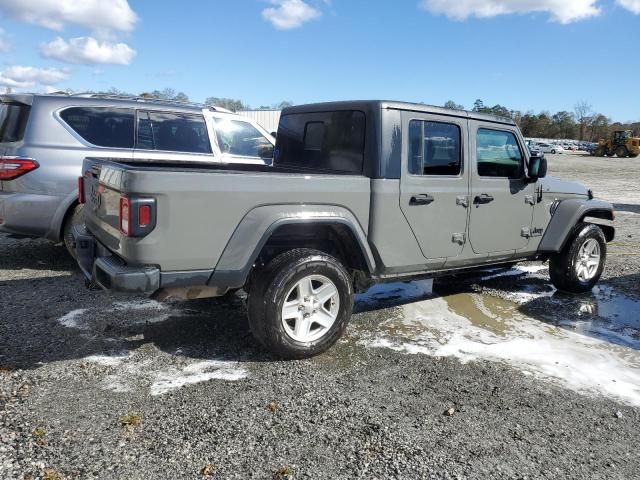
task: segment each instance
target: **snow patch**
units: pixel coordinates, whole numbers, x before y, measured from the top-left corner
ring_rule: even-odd
[[[237,381],[247,377],[248,373],[244,368],[238,366],[237,362],[213,361],[203,361],[191,364],[181,369],[174,368],[167,371],[157,373],[150,390],[152,395],[156,396],[164,394],[172,390],[178,389],[186,385],[194,384],[208,381],[216,379],[230,381]]]
[[[69,312],[57,320],[60,324],[68,328],[80,329],[85,330],[88,328],[86,324],[81,321],[83,316],[89,309],[77,309]]]
[[[470,320],[452,311],[444,298],[436,298],[403,306],[405,330],[394,328],[401,333],[393,335],[385,334],[363,342],[371,347],[391,349],[409,354],[423,354],[437,357],[452,356],[464,363],[479,360],[497,361],[512,364],[519,369],[577,391],[614,397],[635,406],[640,406],[640,352],[543,323],[520,314],[495,319],[502,323],[503,332],[497,333],[473,324]],[[417,324],[423,328],[416,329]]]

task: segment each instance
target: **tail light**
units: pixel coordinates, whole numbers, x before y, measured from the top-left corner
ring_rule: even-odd
[[[84,176],[83,178],[82,176],[78,178],[78,195],[79,203],[81,204],[85,204],[86,202],[85,190],[84,185]]]
[[[156,224],[156,200],[152,198],[129,198],[121,195],[119,207],[119,228],[122,233],[129,237],[144,237],[154,229]]]
[[[33,159],[24,157],[0,157],[0,180],[7,181],[13,180],[25,174],[38,168],[39,166],[38,162]]]

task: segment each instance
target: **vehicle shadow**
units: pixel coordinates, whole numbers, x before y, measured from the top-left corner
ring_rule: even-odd
[[[25,269],[53,271],[73,271],[77,270],[77,266],[74,260],[68,253],[64,245],[51,242],[39,239],[14,239],[5,234],[0,234],[0,270],[21,270]]]
[[[46,363],[90,357],[129,354],[150,344],[167,353],[195,359],[215,359],[248,362],[270,361],[275,359],[253,338],[249,329],[243,302],[240,298],[201,300],[168,304],[161,304],[142,297],[137,298],[108,296],[103,291],[91,291],[85,288],[80,274],[65,277],[52,277],[37,279],[0,281],[0,297],[4,299],[0,306],[0,369],[32,369]]]
[[[630,204],[614,203],[613,206],[616,211],[621,211],[635,213],[640,214],[640,204]]]

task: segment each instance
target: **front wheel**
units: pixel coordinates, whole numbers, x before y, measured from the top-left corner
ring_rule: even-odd
[[[279,357],[290,359],[299,359],[313,356],[323,352],[335,344],[344,332],[352,314],[354,293],[350,276],[344,267],[336,258],[319,251],[308,249],[297,249],[282,254],[274,259],[261,271],[256,273],[249,293],[248,304],[249,323],[253,334],[266,348]]]
[[[626,158],[628,154],[628,153],[627,149],[623,146],[621,146],[617,148],[615,152],[618,158]]]
[[[560,290],[572,293],[582,293],[590,291],[598,281],[603,271],[606,259],[606,241],[603,231],[597,225],[589,224],[579,224],[564,249],[550,258],[550,278],[555,287]]]

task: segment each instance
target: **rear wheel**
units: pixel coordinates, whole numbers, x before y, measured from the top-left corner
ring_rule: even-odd
[[[606,240],[603,232],[597,225],[589,224],[581,224],[576,227],[572,236],[562,251],[550,258],[550,278],[555,287],[560,290],[572,293],[582,293],[590,291],[598,281],[603,271],[606,259]]]
[[[264,270],[256,273],[249,292],[248,305],[249,324],[254,336],[268,349],[279,357],[290,359],[306,358],[319,354],[331,347],[343,334],[350,319],[353,307],[353,286],[348,272],[336,258],[319,251],[308,249],[296,249],[278,256],[267,265]]]
[[[63,240],[66,248],[70,255],[75,259],[76,257],[75,249],[73,247],[74,241],[72,233],[73,227],[82,223],[82,205],[75,205],[66,215],[63,227]]]
[[[615,152],[618,157],[621,158],[626,158],[628,154],[627,148],[623,146],[619,146],[616,150]]]

